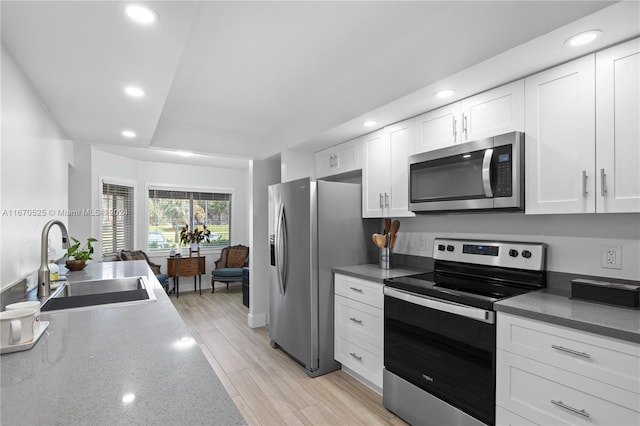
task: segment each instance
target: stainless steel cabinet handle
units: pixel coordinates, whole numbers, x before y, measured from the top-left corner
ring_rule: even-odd
[[[588,413],[583,409],[579,410],[565,404],[561,401],[560,400],[556,401],[555,400],[551,400],[550,402],[562,408],[570,411],[588,418],[590,417],[590,414]]]
[[[453,129],[452,133],[454,138],[454,143],[456,139],[456,121],[455,117],[452,117],[452,123]]]
[[[606,175],[605,170],[603,167],[600,171],[601,185],[601,196],[604,197],[605,197],[607,192],[606,185]]]
[[[384,195],[385,203],[384,205],[387,209],[389,206],[389,196],[386,192]]]
[[[591,358],[589,354],[584,352],[581,352],[566,348],[561,346],[555,345],[551,345],[552,348],[561,351],[586,358]]]
[[[468,137],[467,120],[467,116],[463,115],[463,130],[465,135],[465,139],[469,138]]]
[[[358,324],[362,324],[363,322],[363,321],[354,317],[350,317],[349,320]]]
[[[362,359],[362,357],[357,355],[356,353],[350,352],[349,355],[359,361],[363,360]]]
[[[379,193],[379,203],[381,210],[383,207],[383,197],[382,193]]]
[[[587,188],[587,180],[588,178],[586,170],[583,170],[582,173],[583,198],[586,198],[588,193]]]
[[[351,290],[357,292],[361,293],[364,291],[360,288],[352,287],[350,287]]]

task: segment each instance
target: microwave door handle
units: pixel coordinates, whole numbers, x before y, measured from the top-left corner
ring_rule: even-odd
[[[487,149],[484,154],[482,169],[482,178],[484,191],[487,198],[492,198],[493,194],[491,186],[491,165],[493,154],[493,149]]]

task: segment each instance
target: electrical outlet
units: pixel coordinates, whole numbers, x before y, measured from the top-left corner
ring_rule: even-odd
[[[617,269],[622,269],[622,246],[602,246],[602,251],[601,264],[602,268]]]

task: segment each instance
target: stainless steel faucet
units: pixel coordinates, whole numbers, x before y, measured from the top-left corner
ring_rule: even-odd
[[[48,265],[48,235],[50,230],[53,225],[57,225],[60,227],[62,234],[62,248],[69,248],[69,238],[67,230],[64,224],[58,220],[52,220],[46,223],[42,231],[41,244],[41,264],[38,273],[38,289],[37,294],[38,298],[47,297],[51,294],[50,283],[50,271]]]

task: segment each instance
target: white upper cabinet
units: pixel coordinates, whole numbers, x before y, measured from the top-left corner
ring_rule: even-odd
[[[462,142],[477,140],[514,131],[524,131],[524,79],[516,81],[465,99],[461,101],[462,127]]]
[[[416,153],[425,152],[453,145],[460,142],[459,126],[460,118],[460,102],[448,105],[426,113],[416,117]]]
[[[387,127],[367,135],[362,138],[364,154],[362,190],[363,190],[363,208],[362,214],[364,218],[385,217],[400,217],[415,216],[408,209],[408,156],[414,154],[414,120],[410,119]]]
[[[640,49],[640,38],[630,41],[559,66],[527,78],[525,83],[526,105],[525,151],[526,167],[526,214],[640,212]]]
[[[518,80],[426,113],[416,117],[416,152],[424,152],[461,143],[485,138],[513,131],[524,131],[524,80]]]
[[[595,212],[595,55],[590,55],[525,78],[525,180],[526,214],[577,213]]]
[[[600,52],[596,53],[596,172],[597,176],[596,193],[596,212],[640,212],[640,39],[636,39]]]
[[[357,138],[326,149],[325,149],[314,154],[315,177],[319,179],[330,176],[361,169],[362,167],[362,153],[361,138]]]

